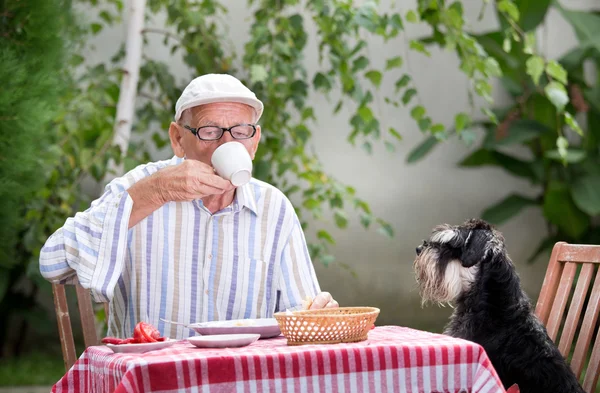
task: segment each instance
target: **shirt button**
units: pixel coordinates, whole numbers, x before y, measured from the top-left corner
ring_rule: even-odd
[[[207,291],[206,289],[205,294],[208,295],[209,293],[208,289]]]
[[[212,254],[209,254],[208,257],[208,259],[212,259]]]

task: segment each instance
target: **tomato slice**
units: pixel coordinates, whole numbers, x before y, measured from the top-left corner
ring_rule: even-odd
[[[159,337],[160,337],[160,333],[151,325],[147,323],[143,322],[139,322],[136,326],[136,329],[137,327],[142,338],[141,342],[156,342],[156,340],[153,336],[153,335],[155,331],[157,332]]]
[[[134,331],[133,337],[135,341],[141,343],[145,342],[145,338],[142,331],[141,326],[141,322],[135,326]]]

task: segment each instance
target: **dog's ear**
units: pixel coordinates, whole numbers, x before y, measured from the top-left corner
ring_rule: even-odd
[[[480,262],[487,262],[491,257],[491,253],[487,244],[490,238],[490,234],[489,231],[481,229],[471,229],[467,234],[462,248],[461,263],[463,267],[470,267]]]

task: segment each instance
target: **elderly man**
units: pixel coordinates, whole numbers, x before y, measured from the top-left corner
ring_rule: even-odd
[[[104,194],[92,203],[90,208],[71,217],[50,237],[41,251],[40,270],[45,278],[56,283],[71,283],[77,281],[90,291],[97,302],[110,302],[109,336],[130,337],[137,322],[146,321],[156,326],[163,335],[179,338],[194,334],[180,326],[164,323],[162,319],[188,323],[216,320],[271,317],[276,310],[299,309],[307,296],[313,299],[311,308],[338,307],[329,293],[320,291],[300,223],[292,205],[282,192],[270,185],[255,179],[240,187],[217,175],[210,164],[212,154],[219,145],[234,140],[243,144],[253,159],[260,141],[261,129],[257,123],[263,111],[263,103],[236,78],[228,75],[208,74],[194,79],[185,89],[176,104],[175,122],[170,124],[169,135],[175,156],[169,160],[142,165],[108,184]]]

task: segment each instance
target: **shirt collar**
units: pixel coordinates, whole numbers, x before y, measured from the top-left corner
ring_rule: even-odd
[[[255,214],[258,215],[257,207],[257,203],[255,195],[253,191],[254,186],[253,185],[253,179],[251,181],[242,186],[237,188],[236,193],[235,199],[235,203],[239,205],[239,207],[246,207],[250,210]]]

